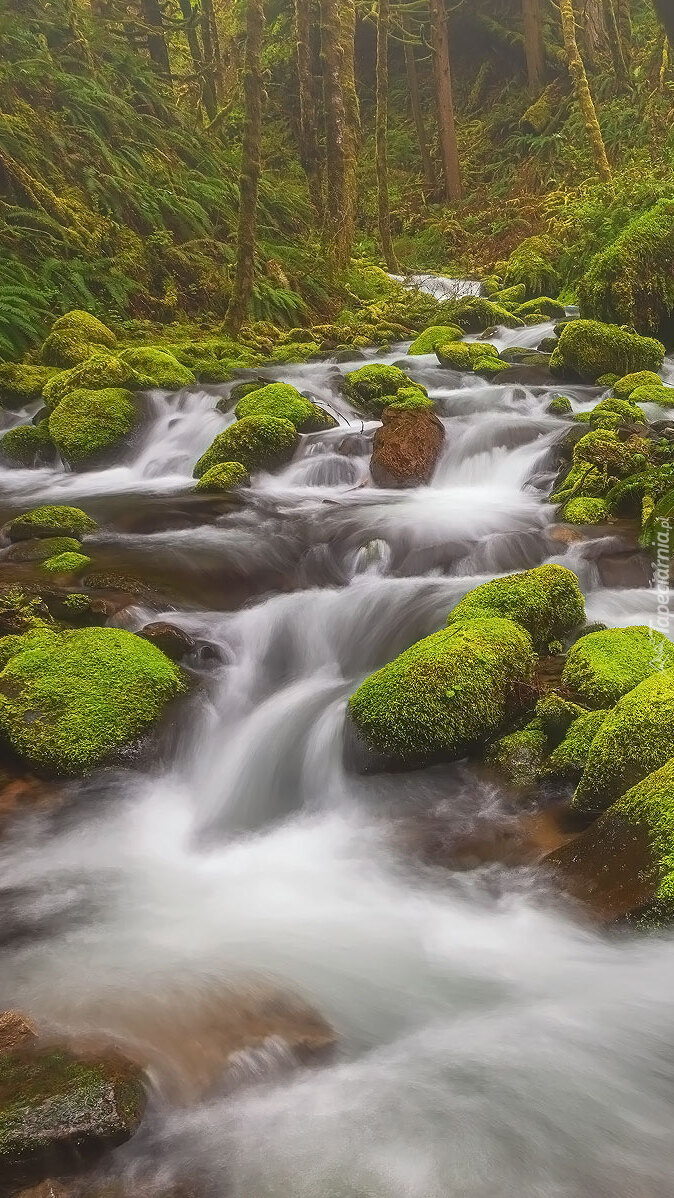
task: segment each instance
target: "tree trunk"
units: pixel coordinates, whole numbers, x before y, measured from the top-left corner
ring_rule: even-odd
[[[203,51],[199,41],[197,29],[197,21],[198,13],[193,7],[192,0],[178,0],[183,20],[183,25],[189,48],[195,74],[200,81],[203,105],[209,120],[213,120],[217,112],[217,106],[212,81],[206,68]]]
[[[321,30],[321,51],[323,74],[326,129],[326,173],[325,206],[323,229],[323,244],[329,271],[333,274],[344,269],[349,260],[351,247],[349,225],[344,219],[347,205],[346,160],[346,117],[343,86],[342,50],[339,0],[320,0]]]
[[[603,0],[606,26],[612,62],[617,81],[621,88],[626,87],[629,76],[618,26],[614,4],[614,0]]]
[[[240,195],[235,277],[225,319],[225,328],[236,334],[246,318],[253,290],[257,220],[257,206],[261,164],[263,88],[262,55],[265,21],[263,0],[246,0],[246,44],[244,66],[244,121],[239,189]]]
[[[608,42],[607,32],[605,22],[603,0],[576,0],[576,9],[579,16],[583,35],[582,39],[586,55],[591,65],[606,50]]]
[[[431,42],[433,52],[438,126],[446,199],[451,202],[459,202],[462,197],[461,177],[456,133],[447,24],[447,17],[444,0],[429,0],[431,31]]]
[[[522,8],[524,32],[525,51],[529,86],[532,92],[540,90],[543,81],[545,61],[542,20],[540,0],[522,0]]]
[[[220,43],[214,8],[212,0],[202,0],[201,22],[202,32],[202,40],[205,61],[216,105],[222,103],[223,97],[223,85]]]
[[[584,65],[576,40],[576,26],[572,0],[560,0],[560,9],[564,42],[568,65],[576,98],[582,114],[588,135],[596,167],[602,181],[610,181],[611,172],[596,111],[590,90]]]
[[[671,0],[654,0],[655,7],[660,20],[665,28],[670,44],[674,45],[674,6]]]
[[[436,185],[435,171],[429,149],[419,91],[417,66],[414,43],[408,25],[403,21],[405,60],[409,93],[412,113],[415,124],[424,180],[426,188],[429,192],[434,192]]]
[[[379,0],[377,16],[376,98],[376,168],[378,199],[378,223],[383,254],[388,270],[394,274],[399,274],[399,269],[391,237],[388,179],[387,139],[388,131],[388,48],[389,26],[389,0]]]
[[[355,77],[355,46],[356,12],[355,0],[340,0],[342,60],[342,82],[346,122],[345,133],[345,187],[346,201],[345,218],[349,247],[353,244],[355,233],[357,210],[357,167],[361,136],[360,110]]]
[[[318,133],[317,100],[313,72],[311,0],[295,0],[296,42],[300,112],[300,154],[302,165],[306,175],[310,198],[319,220],[323,218],[323,194],[321,174],[321,159]]]
[[[171,71],[159,0],[141,0],[141,16],[146,27],[146,35],[148,51],[151,59],[160,73],[169,80],[171,79]]]

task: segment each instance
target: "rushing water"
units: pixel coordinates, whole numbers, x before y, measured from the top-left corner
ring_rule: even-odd
[[[261,475],[235,504],[188,500],[192,465],[231,416],[214,411],[226,387],[151,396],[152,416],[122,466],[80,474],[54,470],[0,472],[0,503],[8,512],[39,500],[85,503],[104,523],[87,544],[95,560],[170,580],[184,598],[162,614],[212,650],[187,661],[199,685],[137,760],[78,785],[67,809],[18,824],[0,844],[0,909],[3,913],[0,1005],[24,1008],[51,1027],[80,1035],[111,1036],[149,1065],[153,1097],[143,1130],[113,1159],[112,1172],[152,1186],[196,1178],[207,1194],[262,1198],[670,1198],[674,1187],[674,947],[669,939],[624,940],[607,937],[578,918],[529,866],[451,869],[452,847],[483,826],[514,817],[497,784],[459,766],[375,778],[353,775],[343,761],[345,699],[364,675],[443,623],[450,607],[478,581],[545,561],[560,561],[579,572],[591,617],[615,624],[647,621],[654,608],[653,592],[622,577],[605,586],[606,564],[629,548],[618,532],[566,545],[555,538],[548,493],[565,424],[544,412],[551,393],[452,375],[424,356],[405,363],[436,400],[448,437],[431,486],[412,492],[380,491],[367,484],[372,429],[339,397],[339,367],[325,362],[267,372],[310,392],[340,414],[340,429],[303,438],[297,458],[278,475]],[[243,1064],[243,1084],[233,1088],[230,1074],[194,1081],[232,1004],[253,985],[296,997],[330,1022],[339,1037],[336,1056],[292,1072],[276,1068],[279,1045]],[[430,815],[441,824],[446,862],[429,864],[413,835]],[[143,600],[119,613],[117,622],[136,631],[157,615],[157,607]],[[550,329],[545,326],[500,336],[497,344],[536,344]],[[597,400],[598,390],[578,387],[571,395],[578,410]],[[236,599],[244,579],[249,601]]]

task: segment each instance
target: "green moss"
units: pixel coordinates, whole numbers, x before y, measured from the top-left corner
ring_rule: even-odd
[[[610,713],[593,742],[585,770],[574,797],[574,807],[589,812],[601,811],[654,770],[658,769],[674,755],[674,669],[655,672],[621,698]]]
[[[192,370],[181,363],[168,351],[153,347],[142,347],[124,350],[119,356],[121,360],[125,361],[140,375],[152,380],[153,386],[168,390],[176,390],[196,383],[196,377]]]
[[[583,497],[570,500],[564,507],[562,514],[564,520],[574,524],[583,525],[595,525],[606,521],[610,516],[610,510],[603,498],[587,498]]]
[[[674,668],[674,645],[660,632],[645,626],[633,626],[594,632],[580,639],[569,651],[562,677],[562,684],[592,706],[612,706],[624,695],[655,672]]]
[[[434,403],[423,390],[415,386],[401,388],[395,396],[381,398],[382,409],[401,411],[426,410],[434,408]]]
[[[52,325],[52,332],[60,332],[66,330],[72,331],[78,334],[82,340],[96,343],[109,347],[114,346],[116,342],[116,336],[105,324],[94,316],[82,310],[71,310],[58,318]]]
[[[526,298],[526,288],[524,284],[519,284],[496,291],[487,297],[495,303],[515,308],[523,304]]]
[[[62,372],[46,384],[43,390],[43,399],[50,412],[72,391],[126,388],[132,390],[152,386],[152,380],[136,371],[124,360],[102,353],[94,355],[81,365]]]
[[[643,424],[647,423],[645,415],[635,404],[625,399],[610,397],[603,400],[590,411],[590,423],[595,426],[604,416],[618,416],[621,422],[625,427],[635,423]]]
[[[65,329],[61,331],[52,331],[43,344],[41,351],[41,361],[45,364],[62,368],[71,368],[87,361],[93,354],[104,352],[106,347],[102,345],[83,340],[75,330]]]
[[[656,895],[659,910],[650,914],[670,921],[674,907],[674,760],[670,760],[657,770],[649,774],[619,799],[602,818],[602,824],[609,825],[611,820],[616,817],[646,830],[658,884]]]
[[[81,546],[77,539],[70,537],[47,537],[18,542],[11,546],[7,554],[7,560],[14,562],[42,562],[57,555],[67,553],[79,553]]]
[[[412,388],[425,395],[425,389],[415,383],[397,366],[372,363],[344,375],[343,387],[345,395],[353,405],[372,415],[379,415],[385,406],[396,401],[398,393],[403,389],[407,391]]]
[[[320,356],[322,346],[315,342],[304,342],[298,343],[285,343],[274,348],[267,360],[272,364],[279,364],[307,362]]]
[[[7,431],[0,439],[0,448],[4,457],[14,464],[29,467],[34,466],[39,459],[48,457],[53,449],[47,421],[42,421],[38,424],[21,425]]]
[[[156,646],[124,630],[105,627],[58,633],[48,628],[38,629],[15,639],[11,656],[0,674],[0,729],[14,751],[29,763],[57,773],[76,774],[99,765],[121,747],[135,738],[159,715],[166,702],[185,688],[179,670]]]
[[[495,326],[513,328],[524,327],[524,321],[505,308],[486,298],[472,296],[454,300],[445,300],[440,303],[434,324],[446,323],[459,326],[466,333],[478,333]]]
[[[573,465],[560,485],[550,496],[550,502],[564,504],[576,497],[601,497],[609,490],[611,483],[597,467],[583,463]]]
[[[430,354],[434,352],[438,344],[446,344],[460,340],[463,336],[463,331],[456,326],[448,325],[433,325],[421,332],[410,346],[407,352],[411,356]]]
[[[654,386],[644,386],[636,388],[632,393],[631,400],[634,403],[651,403],[666,407],[674,406],[674,388],[668,387],[662,385],[658,387]]]
[[[194,478],[200,478],[214,466],[224,462],[238,462],[250,471],[258,469],[272,470],[290,461],[298,442],[298,435],[294,425],[287,420],[269,416],[249,416],[243,418],[220,433],[194,467]]]
[[[557,746],[565,736],[570,726],[583,712],[583,708],[554,692],[550,692],[537,702],[535,710],[536,717],[540,722],[550,745]]]
[[[543,648],[552,640],[564,637],[584,620],[584,601],[576,575],[564,567],[552,563],[481,584],[470,591],[449,614],[448,623],[496,615],[507,617],[524,627],[531,636],[536,646]]]
[[[547,752],[547,738],[539,720],[533,720],[525,728],[508,734],[491,746],[486,758],[487,764],[498,770],[502,774],[515,786],[529,786],[535,783]]]
[[[665,347],[658,341],[622,329],[617,326],[596,321],[580,319],[567,322],[562,329],[558,344],[550,360],[550,366],[553,371],[568,377],[578,377],[582,382],[594,383],[601,376],[610,372],[623,376],[631,372],[644,370],[657,371],[662,365]]]
[[[594,257],[578,286],[578,295],[582,313],[594,318],[630,325],[647,333],[670,338],[674,311],[674,200],[663,199],[631,221],[612,245]]]
[[[473,367],[474,374],[483,375],[488,378],[492,378],[496,376],[500,373],[509,369],[508,365],[497,358],[488,356],[478,357],[474,362]]]
[[[524,318],[530,314],[541,315],[546,318],[551,320],[565,317],[566,313],[566,307],[559,301],[546,296],[542,296],[528,301],[519,305],[516,309],[516,315]]]
[[[504,274],[506,285],[524,284],[527,296],[534,297],[544,294],[555,294],[559,291],[561,280],[555,265],[556,258],[559,254],[559,248],[550,238],[543,236],[534,236],[523,241],[511,254],[504,266]]]
[[[249,472],[241,463],[233,461],[226,461],[212,467],[203,474],[193,489],[197,492],[227,492],[239,486],[248,485],[250,481]]]
[[[581,713],[572,723],[566,735],[557,747],[553,750],[543,768],[543,775],[558,779],[577,782],[581,777],[586,765],[593,741],[603,725],[608,713],[605,709]]]
[[[238,402],[235,411],[237,418],[244,418],[248,416],[272,416],[290,421],[299,432],[310,433],[336,427],[338,422],[320,407],[305,397],[294,387],[289,384],[273,383],[248,393]]]
[[[572,407],[571,400],[565,396],[556,396],[547,406],[546,410],[549,414],[565,416],[572,413]]]
[[[498,363],[498,350],[492,344],[486,343],[453,342],[455,343],[437,345],[435,351],[439,362],[442,367],[462,372],[475,371],[477,364],[484,364],[486,358],[492,358]]]
[[[18,364],[12,363],[0,363],[0,403],[7,408],[19,408],[42,397],[44,386],[60,372],[50,367]]]
[[[655,372],[647,370],[643,370],[638,372],[625,375],[611,384],[616,398],[629,400],[636,389],[642,387],[664,387],[664,383]]]
[[[62,600],[62,607],[69,613],[73,615],[84,615],[90,613],[92,600],[90,596],[84,593],[73,592],[66,595]]]
[[[528,680],[535,660],[529,635],[514,622],[496,617],[459,621],[412,646],[399,657],[369,677],[350,698],[350,715],[368,745],[399,763],[412,763],[440,756],[453,760],[493,735],[517,707],[516,687]]]
[[[621,441],[617,432],[605,429],[596,429],[586,434],[579,440],[574,448],[573,457],[574,464],[579,465],[588,464],[597,468],[606,476],[624,477],[638,472],[646,466],[651,451],[650,442],[636,436],[631,437],[626,441]]]
[[[133,396],[130,392],[120,388],[108,388],[99,390],[79,390],[71,392],[58,404],[49,417],[48,426],[51,439],[65,461],[72,466],[85,466],[94,464],[105,454],[130,434],[137,422],[138,415]]]
[[[43,569],[53,574],[63,574],[80,573],[92,563],[92,559],[84,554],[77,552],[65,552],[49,558],[43,562]]]
[[[15,541],[36,537],[47,537],[55,535],[80,536],[96,529],[98,524],[80,508],[64,505],[46,505],[35,508],[14,518],[8,526],[10,540]]]

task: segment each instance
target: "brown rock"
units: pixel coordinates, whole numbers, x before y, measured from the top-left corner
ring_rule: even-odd
[[[52,1179],[48,1179],[35,1186],[21,1191],[15,1198],[71,1198],[73,1193],[72,1189],[68,1189],[59,1182]]]
[[[37,1032],[35,1027],[27,1018],[17,1011],[11,1010],[0,1013],[0,1053],[12,1052],[19,1048],[33,1044],[37,1039]]]
[[[644,551],[630,551],[623,553],[606,554],[599,557],[598,567],[602,585],[608,588],[645,588],[650,586],[652,581],[652,565],[649,555]]]
[[[431,410],[418,409],[407,411],[384,411],[382,425],[375,433],[371,466],[371,475],[376,484],[383,487],[406,488],[429,483],[443,445],[445,433],[443,424]]]
[[[146,625],[142,630],[140,635],[154,644],[170,659],[177,662],[195,649],[195,641],[181,629],[167,622],[158,621]]]
[[[648,906],[654,898],[659,884],[659,874],[650,849],[647,829],[611,814],[599,819],[572,841],[544,858],[543,864],[551,869],[560,887],[585,907],[592,916],[604,924],[625,918]]]

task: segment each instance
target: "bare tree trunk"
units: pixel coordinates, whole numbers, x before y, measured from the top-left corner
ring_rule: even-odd
[[[616,15],[624,57],[627,64],[630,65],[632,57],[632,30],[631,7],[631,0],[617,0],[616,7]]]
[[[582,40],[585,52],[591,65],[606,50],[608,42],[604,13],[603,0],[576,0],[576,9],[583,35]]]
[[[323,244],[329,271],[334,274],[344,269],[350,258],[349,226],[345,218],[347,203],[346,162],[346,117],[344,97],[341,32],[339,0],[320,0],[321,28],[321,51],[323,71],[326,130],[326,173],[325,206],[323,229]]]
[[[212,82],[204,60],[204,56],[198,35],[197,22],[198,13],[194,8],[191,0],[178,0],[184,24],[184,29],[190,52],[195,74],[200,80],[202,101],[209,120],[213,120],[217,112],[217,106]]]
[[[378,223],[383,254],[388,270],[394,274],[399,274],[399,266],[396,258],[391,234],[389,193],[388,188],[388,165],[387,146],[388,124],[388,48],[389,26],[389,0],[379,0],[377,16],[376,100],[376,167],[378,198]]]
[[[311,16],[311,0],[295,0],[296,44],[300,113],[300,158],[306,175],[310,198],[319,220],[323,217],[323,198],[321,174],[321,160],[318,133],[317,100],[313,74],[313,60],[311,38],[312,21]]]
[[[429,192],[434,191],[436,186],[435,170],[429,149],[419,91],[417,66],[414,43],[407,23],[403,20],[405,60],[409,93],[412,113],[415,125],[425,185]]]
[[[159,72],[169,80],[171,79],[171,71],[159,0],[141,0],[141,16],[147,28],[146,33],[148,51],[152,61],[156,66]]]
[[[596,167],[602,181],[610,181],[611,172],[596,111],[590,90],[584,65],[577,43],[575,17],[571,0],[560,0],[560,9],[564,42],[568,65],[576,97],[584,120]]]
[[[462,197],[461,179],[455,121],[446,10],[444,0],[429,0],[431,31],[431,41],[433,50],[438,126],[446,197],[448,201],[459,202]]]
[[[355,77],[355,46],[356,12],[355,0],[340,0],[341,20],[342,66],[342,81],[346,122],[345,135],[345,187],[346,199],[345,220],[347,225],[349,246],[352,245],[355,233],[358,197],[357,192],[357,166],[361,135],[360,110]]]
[[[627,85],[629,76],[627,63],[625,59],[614,6],[614,0],[603,0],[606,26],[612,62],[618,84],[623,88]]]
[[[253,290],[257,224],[257,208],[261,163],[263,92],[262,54],[265,21],[263,0],[246,0],[246,44],[243,81],[244,89],[244,121],[241,166],[239,186],[240,196],[235,277],[225,319],[225,328],[236,334],[246,318]]]
[[[543,35],[542,18],[540,0],[522,0],[522,8],[524,32],[525,51],[529,86],[532,92],[539,91],[543,80],[545,61]]]

